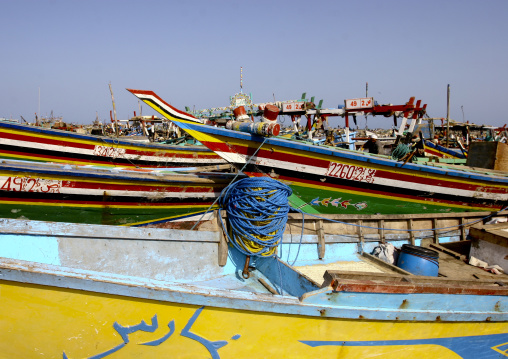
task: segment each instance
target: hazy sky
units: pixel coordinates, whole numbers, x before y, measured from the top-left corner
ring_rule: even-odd
[[[24,118],[31,122],[38,111],[43,115],[63,116],[65,122],[91,124],[98,114],[100,120],[108,120],[112,105],[109,84],[113,87],[118,119],[128,119],[138,108],[138,101],[125,88],[152,90],[179,109],[188,106],[198,109],[228,105],[229,97],[240,91],[240,67],[243,67],[243,92],[252,93],[254,102],[296,99],[304,92],[324,101],[323,106],[332,108],[344,103],[344,99],[365,96],[365,83],[369,82],[369,95],[380,103],[403,104],[413,95],[427,104],[430,117],[446,117],[447,84],[451,86],[450,117],[458,121],[466,120],[474,123],[501,126],[508,122],[505,111],[508,77],[508,0],[466,0],[276,1],[184,1],[32,0],[0,0],[2,30],[0,34],[0,117]],[[386,118],[369,119],[369,128],[390,124]],[[147,106],[143,106],[143,115],[154,114]],[[366,123],[363,118],[359,123],[362,129]]]

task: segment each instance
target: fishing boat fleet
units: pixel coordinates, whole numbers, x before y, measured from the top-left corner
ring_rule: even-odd
[[[417,133],[427,106],[412,98],[404,105],[379,105],[371,98],[346,100],[344,108],[323,109],[304,100],[250,106],[245,96],[234,96],[231,108],[219,108],[216,114],[177,110],[152,91],[127,89],[193,139],[195,143],[184,146],[84,134],[0,121],[0,223],[0,304],[10,310],[0,313],[0,347],[6,357],[50,356],[67,358],[152,357],[171,353],[177,357],[366,357],[374,355],[384,357],[500,358],[508,355],[508,236],[486,222],[503,222],[508,214],[508,173],[502,170],[467,166],[449,161],[422,160],[427,141]],[[364,114],[401,118],[401,128],[396,132],[391,155],[358,152],[347,121]],[[329,116],[344,116],[348,129],[339,135],[326,126]],[[290,132],[280,128],[277,118],[281,113],[293,116]],[[299,125],[300,116],[308,119],[305,132]],[[323,137],[317,136],[316,127],[322,127]]]

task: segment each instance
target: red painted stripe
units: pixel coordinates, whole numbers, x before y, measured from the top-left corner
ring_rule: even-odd
[[[416,185],[420,184],[427,185],[472,191],[477,191],[481,186],[481,191],[491,193],[497,193],[501,194],[508,193],[508,187],[496,187],[485,184],[489,182],[484,182],[476,180],[464,179],[457,178],[449,180],[444,178],[440,178],[438,179],[426,177],[426,174],[421,173],[421,176],[417,176],[415,171],[415,175],[410,175],[399,172],[396,173],[387,171],[377,170],[376,177],[380,177],[392,180],[397,180],[415,184]],[[467,183],[457,182],[461,180],[471,181],[476,183]],[[436,175],[428,174],[434,176]]]
[[[428,174],[415,171],[411,174],[406,174],[401,170],[399,173],[395,167],[390,171],[377,169],[375,176],[384,179],[401,181],[414,184],[415,186],[424,184],[427,185],[474,191],[478,190],[478,187],[482,187],[482,190],[491,193],[508,193],[508,187],[495,187],[487,184],[488,182],[473,180],[466,180],[476,183],[472,184],[457,182],[466,179],[454,178],[450,179],[446,178],[442,175]],[[261,148],[257,153],[257,157],[269,160],[285,161],[291,163],[296,166],[301,165],[309,165],[326,169],[328,168],[330,161],[328,160],[308,157],[304,152],[296,150],[294,154],[282,153],[278,145],[273,152],[269,149],[265,149]],[[237,153],[249,156],[253,155],[257,148],[246,145],[235,145],[217,142],[206,142],[205,145],[215,151],[222,151],[228,153]],[[355,166],[364,166],[369,165],[354,161],[337,158],[333,161]],[[442,177],[440,178],[432,178],[427,176]]]
[[[281,152],[281,147],[276,146],[279,151],[272,152],[271,149],[264,149],[263,147],[257,152],[256,156],[260,158],[289,162],[288,163],[310,165],[317,167],[328,168],[330,161],[322,159],[310,157],[302,151],[294,150],[296,152],[302,152],[302,155]],[[252,156],[258,147],[245,145],[234,145],[230,143],[218,142],[210,142],[202,141],[202,143],[213,151],[217,151],[244,155],[248,156]],[[259,146],[258,142],[253,144]],[[283,149],[287,151],[292,149]],[[223,140],[227,142],[227,139]]]
[[[62,180],[62,187],[68,188],[90,190],[88,189],[105,190],[130,191],[153,192],[169,193],[174,192],[199,193],[207,194],[214,192],[219,193],[225,185],[196,186],[190,185],[192,184],[179,186],[175,185],[167,185],[162,181],[159,186],[153,185],[148,185],[119,183],[91,182],[72,181]]]
[[[58,146],[71,147],[83,149],[93,150],[94,145],[83,144],[83,143],[72,141],[55,140],[46,137],[42,134],[38,133],[30,133],[26,135],[3,132],[0,131],[1,137],[4,138],[18,141],[34,143],[38,143],[46,145],[53,145]]]
[[[67,157],[55,156],[47,155],[43,155],[32,153],[13,151],[0,150],[0,154],[15,156],[32,157],[40,160],[46,162],[58,161],[73,162],[84,162],[92,164],[103,165],[113,165],[114,162],[111,157],[105,157],[95,156],[92,160],[86,159],[82,159],[69,156]],[[125,163],[121,165],[125,167],[136,166],[136,164]]]
[[[40,134],[32,134],[30,133],[26,135],[16,134],[0,131],[0,137],[12,140],[31,143],[36,143],[44,145],[50,145],[63,147],[67,147],[92,151],[89,155],[92,155],[96,145],[108,147],[117,146],[106,142],[102,143],[98,141],[96,144],[87,144],[77,141],[56,140],[45,137]],[[214,153],[190,153],[184,154],[181,151],[190,151],[184,148],[180,151],[168,148],[169,149],[161,149],[157,151],[141,148],[137,150],[123,147],[121,144],[116,147],[125,148],[126,154],[133,155],[153,156],[165,158],[211,159],[218,159],[222,157]],[[72,153],[69,153],[69,156],[63,158],[72,158]],[[27,145],[21,144],[19,146],[25,146]],[[98,154],[97,157],[101,157]]]
[[[432,156],[436,156],[442,158],[444,157],[443,153],[433,149],[429,148],[425,148],[425,152],[430,155]]]
[[[214,202],[211,201],[195,202],[183,202],[179,203],[171,202],[123,202],[99,201],[86,201],[64,200],[33,199],[28,198],[26,199],[20,199],[6,198],[0,197],[0,201],[5,202],[19,203],[21,205],[23,204],[19,202],[28,202],[36,204],[53,204],[72,205],[85,206],[89,205],[108,206],[115,206],[119,207],[124,206],[135,206],[140,208],[147,207],[175,206],[179,206],[183,205],[188,206],[201,206],[210,205]]]

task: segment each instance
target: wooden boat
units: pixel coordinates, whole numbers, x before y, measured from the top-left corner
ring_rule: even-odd
[[[114,358],[150,358],[167,356],[197,358],[239,358],[252,357],[275,358],[360,358],[375,357],[398,358],[501,358],[508,354],[508,292],[506,275],[495,276],[480,269],[467,266],[453,256],[458,253],[446,248],[448,238],[441,233],[435,247],[444,249],[439,254],[439,269],[449,276],[431,277],[413,275],[368,254],[379,242],[362,240],[363,252],[357,239],[338,238],[338,231],[326,230],[322,237],[307,221],[301,245],[295,231],[301,224],[287,227],[279,253],[280,257],[261,257],[252,263],[248,279],[241,276],[245,257],[227,243],[221,231],[212,221],[197,231],[76,224],[0,219],[0,302],[4,310],[0,311],[0,351],[4,357]],[[321,237],[325,238],[326,254],[321,260],[317,257]],[[424,244],[418,236],[415,244]]]
[[[153,143],[146,143],[100,136],[83,134],[67,131],[0,121],[0,158],[44,162],[54,162],[81,165],[90,165],[136,167],[192,167],[225,164],[225,161],[202,145],[184,146],[175,146]]]
[[[172,121],[198,140],[250,176],[270,176],[290,185],[293,191],[290,201],[292,206],[308,213],[333,214],[405,214],[489,211],[502,209],[508,199],[508,178],[505,173],[495,173],[462,167],[458,168],[444,164],[416,164],[393,160],[389,157],[369,154],[326,146],[316,146],[303,141],[294,141],[227,129],[205,126],[192,116],[171,106],[151,91],[129,90],[133,94]],[[265,126],[261,123],[255,123],[255,128]]]
[[[462,159],[464,160],[468,157],[464,154],[468,152],[463,153],[460,149],[450,149],[430,141],[425,141],[425,155],[429,157],[449,158],[452,159]]]
[[[160,169],[149,169],[115,168],[109,169],[34,162],[0,160],[0,218],[17,218],[65,222],[122,225],[145,225],[169,221],[197,215],[206,211],[215,201],[224,187],[234,179],[234,175],[225,173],[203,173],[189,174]]]

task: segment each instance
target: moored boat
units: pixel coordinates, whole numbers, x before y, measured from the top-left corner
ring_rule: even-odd
[[[236,175],[225,173],[184,173],[163,169],[102,168],[98,167],[63,164],[40,163],[21,161],[0,160],[0,217],[64,222],[121,225],[147,225],[179,219],[204,213],[216,200],[223,188],[234,179]]]
[[[81,165],[119,166],[128,167],[191,167],[224,164],[225,161],[202,145],[175,146],[151,142],[145,143],[112,137],[89,135],[54,129],[6,122],[0,120],[0,158],[42,162],[54,162]]]
[[[137,228],[1,219],[0,248],[0,300],[6,310],[0,311],[0,348],[5,357],[25,357],[102,358],[118,356],[125,358],[163,357],[169,352],[176,357],[230,358],[249,357],[350,358],[381,357],[497,358],[507,354],[508,330],[508,292],[505,288],[506,275],[494,275],[467,265],[453,257],[454,251],[439,252],[440,270],[449,277],[434,277],[413,275],[366,254],[378,245],[378,241],[364,242],[360,252],[357,240],[338,240],[331,230],[326,232],[326,256],[318,259],[320,233],[306,231],[303,238],[287,227],[278,257],[259,257],[252,261],[247,279],[243,275],[245,256],[227,243],[220,228],[209,224],[198,231]],[[453,278],[446,263],[456,263],[460,276]],[[435,247],[444,246],[449,239],[442,235]],[[419,237],[415,244],[424,245]]]
[[[171,106],[151,91],[129,90],[136,96],[179,126],[202,143],[250,176],[270,176],[288,184],[293,190],[293,195],[290,199],[292,206],[308,213],[335,214],[405,214],[489,211],[502,209],[508,200],[508,175],[466,168],[457,169],[445,164],[416,164],[394,160],[389,157],[363,153],[326,146],[315,146],[306,142],[283,139],[244,132],[206,126],[192,116]]]

